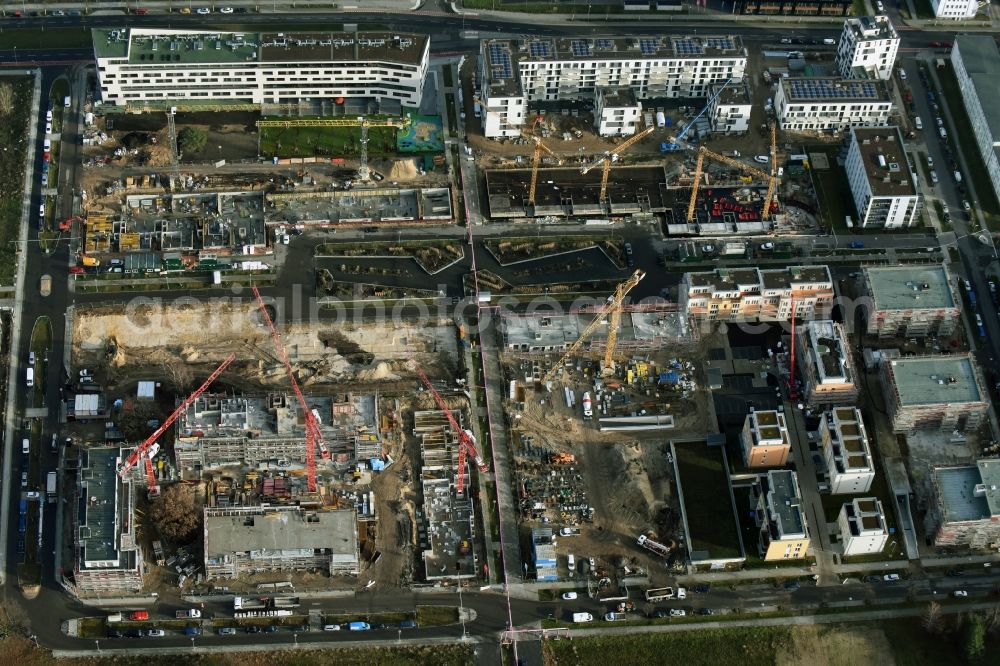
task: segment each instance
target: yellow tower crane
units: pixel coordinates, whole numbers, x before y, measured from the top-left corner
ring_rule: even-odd
[[[638,284],[645,276],[644,270],[636,270],[629,279],[618,285],[614,294],[607,301],[601,310],[594,319],[584,330],[579,337],[544,376],[540,382],[544,385],[551,381],[559,371],[566,359],[578,352],[580,348],[600,325],[603,320],[610,315],[607,342],[604,357],[604,371],[610,371],[621,317],[621,306],[628,292]]]
[[[776,137],[776,123],[772,122],[770,127],[771,133],[770,156],[771,172],[771,176],[768,182],[768,188],[762,213],[762,219],[768,219],[771,215],[771,211],[778,182],[778,163]]]
[[[687,214],[687,219],[689,223],[694,221],[696,201],[701,179],[704,160],[707,157],[735,168],[751,175],[757,176],[762,181],[766,181],[769,185],[768,194],[765,200],[763,217],[767,219],[777,175],[772,175],[738,160],[712,151],[703,146],[699,148],[698,154]]]
[[[536,193],[537,179],[541,155],[543,151],[556,159],[559,166],[564,162],[555,155],[553,151],[546,146],[539,137],[530,135],[524,135],[534,141],[535,145],[532,162],[532,169],[529,189],[528,200],[529,205],[534,206]]]
[[[656,126],[650,126],[630,138],[607,153],[600,159],[582,168],[581,173],[586,174],[598,165],[603,165],[599,202],[603,204],[606,199],[607,184],[612,163],[617,160],[618,156],[626,150],[653,132]]]

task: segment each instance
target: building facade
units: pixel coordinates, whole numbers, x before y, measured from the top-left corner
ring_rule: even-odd
[[[137,543],[135,513],[136,491],[131,474],[120,480],[117,474],[118,465],[125,460],[128,452],[117,447],[89,447],[80,449],[80,466],[74,515],[75,547],[76,556],[73,575],[77,591],[83,597],[99,595],[110,596],[124,596],[142,591],[144,567],[142,554]]]
[[[205,575],[207,579],[236,578],[242,575],[277,571],[292,572],[316,570],[332,576],[355,575],[359,572],[357,513],[353,508],[328,511],[309,510],[299,506],[259,506],[208,507],[204,508],[204,559]]]
[[[774,106],[779,125],[783,130],[795,132],[840,132],[855,126],[884,126],[888,124],[892,109],[892,99],[884,83],[876,80],[866,81],[827,77],[795,77],[781,79],[774,100]]]
[[[821,448],[829,478],[830,494],[855,494],[869,492],[875,477],[875,469],[868,436],[860,410],[855,407],[835,407],[824,413],[821,422]]]
[[[685,273],[679,288],[681,310],[692,320],[699,321],[789,321],[794,300],[797,319],[827,318],[832,307],[834,295],[833,283],[827,266],[795,266],[781,269],[766,270],[751,268],[717,269],[709,272]]]
[[[508,138],[520,136],[529,102],[580,101],[596,102],[597,89],[607,87],[631,89],[637,99],[707,97],[711,86],[729,80],[739,82],[743,80],[748,55],[739,37],[731,36],[603,38],[503,40],[483,40],[480,44],[478,75],[484,134],[489,138]]]
[[[981,0],[931,0],[931,6],[934,12],[935,17],[941,19],[964,20],[974,18],[978,12],[980,7],[984,5],[988,6],[989,2],[981,2]]]
[[[838,516],[838,520],[843,548],[843,555],[847,557],[864,555],[879,554],[884,550],[889,537],[885,513],[881,502],[876,498],[856,498],[844,504]]]
[[[891,78],[899,47],[900,39],[888,16],[880,15],[845,19],[842,35],[839,41],[835,65],[840,76],[847,79],[864,78],[887,80]]]
[[[332,100],[341,105],[345,99],[377,99],[415,107],[420,105],[429,61],[429,38],[425,35],[392,33],[247,33],[149,28],[94,29],[93,41],[102,101],[120,106],[187,101],[254,104],[298,104],[300,100]]]
[[[961,432],[976,428],[983,420],[989,404],[972,355],[936,355],[920,357],[904,357],[883,363],[880,371],[888,416],[894,433],[907,433],[919,429]]]
[[[862,302],[866,321],[866,332],[870,335],[901,338],[952,335],[961,320],[961,310],[947,267],[941,266],[904,266],[874,267],[864,269],[864,298]]]
[[[935,468],[930,476],[935,500],[928,511],[929,534],[934,534],[935,546],[958,546],[995,552],[1000,546],[1000,459],[980,459],[973,465]]]
[[[811,405],[850,404],[857,399],[859,392],[855,365],[843,324],[829,320],[812,320],[799,327],[799,341],[802,379],[805,387],[805,401]]]
[[[803,509],[796,473],[788,470],[770,470],[758,480],[754,487],[755,501],[755,515],[759,530],[759,551],[765,561],[774,561],[802,559],[808,556],[810,538],[805,513]]]
[[[711,100],[706,114],[709,120],[712,133],[731,134],[742,134],[749,131],[750,116],[752,108],[752,100],[749,85],[745,84],[730,84],[718,95],[721,85],[713,85],[709,92]]]
[[[636,99],[631,89],[626,87],[612,88],[597,89],[594,115],[596,132],[603,137],[631,136],[636,133],[642,113],[642,105]]]
[[[957,35],[953,43],[951,60],[959,86],[963,103],[967,113],[979,153],[982,158],[996,196],[1000,199],[1000,107],[992,101],[996,94],[996,82],[1000,76],[1000,50],[991,35]]]
[[[744,463],[750,468],[783,467],[787,462],[791,447],[791,443],[784,413],[773,410],[754,410],[747,415],[741,435]]]
[[[735,13],[753,15],[811,16],[821,16],[826,17],[847,16],[850,12],[852,5],[851,0],[735,0]]]
[[[853,128],[849,131],[848,146],[845,168],[858,216],[859,226],[863,228],[875,228],[896,229],[914,226],[919,218],[921,199],[916,186],[916,175],[910,170],[901,132],[897,126],[881,128]]]

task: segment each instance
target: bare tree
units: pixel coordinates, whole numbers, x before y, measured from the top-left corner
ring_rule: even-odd
[[[194,538],[201,521],[201,513],[196,493],[192,487],[184,484],[176,484],[166,488],[159,498],[154,501],[151,507],[149,515],[162,537],[176,544],[188,543]]]
[[[162,365],[166,375],[169,379],[175,390],[180,393],[186,393],[193,381],[193,372],[190,366],[178,360],[168,362],[163,362]]]
[[[942,616],[940,604],[933,600],[928,606],[922,618],[922,626],[928,633],[937,634],[941,632],[942,626]]]

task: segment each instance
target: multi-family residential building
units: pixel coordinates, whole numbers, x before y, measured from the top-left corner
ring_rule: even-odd
[[[936,18],[943,19],[961,20],[974,18],[981,7],[989,5],[989,0],[931,0],[931,6]]]
[[[766,475],[760,476],[754,486],[755,514],[759,530],[759,551],[765,561],[800,559],[807,557],[809,549],[809,533],[798,484],[796,472],[788,470],[769,470]]]
[[[754,410],[747,415],[741,435],[744,464],[750,468],[780,467],[786,465],[791,448],[791,442],[784,413],[774,410]]]
[[[318,510],[288,505],[256,506],[208,507],[204,508],[204,556],[205,576],[210,579],[231,578],[263,572],[321,570],[332,576],[358,574],[359,558],[357,513],[354,509]]]
[[[709,120],[712,133],[741,134],[749,131],[750,116],[752,108],[752,99],[749,84],[743,84],[730,84],[720,91],[722,84],[712,86],[709,91],[710,99],[709,108],[706,114]]]
[[[883,126],[888,124],[892,108],[892,99],[885,84],[878,80],[858,80],[828,77],[792,77],[781,79],[774,100],[774,106],[779,125],[783,130],[797,132],[839,132],[855,126]]]
[[[844,557],[882,553],[888,540],[889,534],[885,513],[881,502],[876,497],[854,498],[851,502],[844,504],[838,516],[838,523],[840,530]]]
[[[876,79],[887,80],[891,78],[900,42],[899,36],[887,15],[856,17],[845,20],[842,34],[839,40],[835,65],[841,77],[849,79]]]
[[[930,476],[935,499],[928,514],[929,532],[934,534],[935,546],[961,546],[975,549],[996,551],[1000,546],[1000,459],[979,459],[974,465],[935,468]]]
[[[923,337],[933,335],[942,336],[951,335],[960,321],[960,308],[946,265],[934,266],[898,266],[865,268],[864,273],[864,298],[861,304],[865,311],[867,334],[883,337]]]
[[[992,35],[956,35],[951,52],[951,60],[959,86],[963,103],[967,113],[979,153],[982,158],[995,195],[1000,197],[1000,106],[994,103],[1000,71],[1000,51]]]
[[[579,38],[573,39],[535,38],[525,40],[487,39],[480,43],[479,72],[479,98],[482,104],[482,119],[485,137],[496,138],[520,136],[528,102],[547,102],[570,100],[595,102],[596,90],[607,87],[628,87],[639,101],[648,98],[708,97],[710,86],[730,80],[740,83],[743,79],[748,55],[740,38],[733,36],[651,36],[627,38]]]
[[[881,376],[887,411],[894,433],[907,433],[917,429],[936,429],[961,432],[976,428],[985,416],[989,402],[971,355],[936,355],[920,357],[904,357],[881,364]]]
[[[914,226],[918,220],[920,208],[920,197],[916,185],[916,175],[910,170],[901,131],[895,126],[880,128],[851,128],[849,135],[845,169],[858,216],[858,225],[863,228],[877,228],[896,229]]]
[[[630,136],[637,131],[642,111],[642,104],[638,102],[632,89],[627,87],[606,87],[597,89],[594,116],[596,130],[599,135],[605,137]]]
[[[875,476],[875,470],[869,441],[860,410],[855,407],[835,407],[824,413],[821,422],[821,447],[829,478],[830,494],[857,494],[869,491]]]
[[[79,449],[80,465],[74,515],[75,547],[74,581],[79,595],[125,596],[142,590],[144,569],[143,558],[137,541],[135,512],[136,490],[131,476],[120,479],[117,473],[118,466],[128,454],[118,447],[87,447]]]
[[[258,105],[296,103],[303,99],[339,101],[354,98],[376,99],[414,108],[420,104],[429,60],[429,38],[425,35],[398,33],[263,33],[147,28],[94,29],[93,41],[102,101],[120,106],[188,100],[254,104]]]
[[[805,400],[809,405],[850,404],[855,401],[859,393],[856,370],[843,324],[825,319],[809,321],[798,328],[799,359],[801,359],[799,366],[805,388]]]
[[[818,16],[826,17],[847,16],[851,10],[852,4],[851,0],[734,0],[734,13],[753,15]]]
[[[788,321],[791,317],[793,299],[797,319],[827,318],[835,295],[828,266],[815,265],[763,270],[756,268],[717,269],[709,272],[685,273],[679,288],[681,310],[692,320],[709,321]]]
[[[305,424],[298,403],[285,393],[254,397],[206,393],[195,400],[182,412],[177,422],[174,454],[179,468],[195,472],[234,464],[252,467],[302,468],[306,465]],[[324,450],[316,451],[317,456],[339,464],[381,456],[381,442],[378,435],[377,407],[374,395],[339,394],[334,396],[308,396],[309,406],[318,415]]]

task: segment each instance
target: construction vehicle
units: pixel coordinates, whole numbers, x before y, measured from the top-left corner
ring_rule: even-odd
[[[560,453],[552,454],[550,457],[550,464],[568,464],[575,463],[575,456],[572,454],[561,452]]]
[[[604,372],[611,372],[614,352],[621,315],[621,306],[628,292],[638,284],[645,276],[645,272],[640,269],[635,271],[629,279],[617,286],[615,294],[610,297],[591,323],[587,326],[578,338],[541,379],[541,384],[546,387],[565,364],[565,361],[578,352],[581,346],[585,343],[606,317],[610,316],[604,359]]]
[[[72,224],[77,221],[81,222],[81,224],[85,224],[86,220],[79,216],[74,216],[61,221],[60,220],[58,227],[60,232],[64,232],[72,230]]]
[[[186,609],[184,610],[179,610],[175,612],[175,619],[196,619],[201,618],[201,611],[197,609]]]
[[[677,151],[688,146],[683,141],[688,132],[694,127],[698,119],[707,112],[714,100],[721,95],[724,90],[733,80],[729,79],[724,82],[720,88],[714,95],[710,97],[701,111],[688,122],[679,134],[665,142],[661,143],[660,149],[663,153]]]
[[[140,459],[144,459],[148,487],[151,494],[158,494],[158,487],[151,460],[158,448],[156,441],[197,398],[215,381],[236,358],[236,353],[231,353],[196,390],[187,397],[164,421],[150,436],[134,449],[117,471],[119,478],[124,478]]]
[[[88,267],[99,267],[101,264],[100,260],[96,258],[86,255],[81,256],[81,262],[83,266]]]
[[[653,588],[645,591],[645,598],[647,602],[656,602],[673,599],[675,598],[674,587],[664,587],[662,588]]]
[[[644,535],[640,535],[637,540],[637,544],[648,550],[663,557],[668,557],[671,549],[668,547]]]
[[[372,172],[368,165],[368,155],[367,148],[369,127],[393,127],[397,129],[406,129],[412,122],[409,116],[401,118],[386,118],[370,119],[363,116],[352,118],[283,119],[258,120],[256,124],[258,128],[269,127],[280,127],[284,128],[301,127],[361,127],[358,179],[364,183],[371,179]]]
[[[485,473],[489,471],[488,466],[478,452],[475,446],[475,440],[471,431],[461,428],[455,419],[450,408],[432,384],[427,376],[418,365],[415,370],[424,385],[434,398],[439,408],[445,415],[449,423],[459,440],[459,445],[456,478],[456,491],[459,496],[464,492],[465,461],[467,456],[471,456],[480,472]]]
[[[599,199],[599,203],[603,204],[606,200],[607,187],[611,166],[613,162],[617,161],[620,155],[629,148],[637,143],[650,134],[656,129],[655,125],[649,127],[633,136],[607,153],[600,159],[582,168],[581,173],[586,174],[598,165],[603,165]]]
[[[260,312],[269,329],[275,348],[284,365],[304,419],[306,432],[305,441],[306,447],[305,456],[306,460],[307,488],[310,494],[317,492],[316,465],[315,453],[318,446],[324,459],[330,459],[330,454],[326,447],[321,434],[315,411],[309,408],[299,386],[289,359],[258,288],[253,284],[252,290],[257,300]]]

